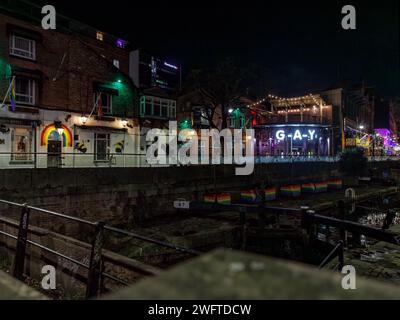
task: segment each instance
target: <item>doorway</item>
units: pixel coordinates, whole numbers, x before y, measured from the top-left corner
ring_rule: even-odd
[[[48,168],[60,168],[62,164],[62,141],[61,137],[57,131],[53,131],[49,136],[47,146],[47,164]]]

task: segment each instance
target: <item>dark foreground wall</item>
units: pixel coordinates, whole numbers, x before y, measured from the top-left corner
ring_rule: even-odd
[[[222,191],[243,189],[251,186],[257,182],[264,181],[270,185],[313,180],[317,181],[340,175],[337,164],[320,162],[314,163],[276,164],[257,165],[252,176],[234,176],[234,166],[214,166],[152,168],[58,169],[0,170],[0,199],[11,200],[20,203],[27,203],[31,205],[88,219],[93,221],[102,220],[115,225],[125,226],[142,221],[158,215],[173,212],[172,203],[175,199],[180,198],[192,199],[201,198],[204,192],[211,191],[215,189]],[[41,215],[39,225],[44,227],[53,220]],[[61,223],[53,226],[56,231],[64,231],[63,228],[74,228]],[[12,212],[0,204],[0,211],[8,215]]]

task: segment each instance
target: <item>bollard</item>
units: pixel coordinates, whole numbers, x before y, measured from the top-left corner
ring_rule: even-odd
[[[88,275],[86,293],[86,298],[88,299],[97,297],[99,294],[99,290],[101,285],[102,263],[102,250],[104,242],[104,228],[105,222],[98,222],[96,226],[94,239],[92,245]]]
[[[25,258],[27,242],[29,224],[29,220],[30,210],[26,204],[22,207],[20,219],[18,236],[15,255],[13,267],[12,271],[12,275],[19,280],[23,280],[24,267],[25,263]]]

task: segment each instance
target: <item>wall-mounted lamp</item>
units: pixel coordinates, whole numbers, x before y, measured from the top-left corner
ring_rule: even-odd
[[[88,119],[89,118],[84,115],[83,114],[80,118],[80,120],[83,125],[85,125],[88,120]]]
[[[55,122],[54,120],[54,125],[57,130],[60,136],[61,135],[64,133],[63,125],[62,127],[62,122],[57,120]]]

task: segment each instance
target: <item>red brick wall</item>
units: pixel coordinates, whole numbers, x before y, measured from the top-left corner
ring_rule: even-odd
[[[43,30],[41,27],[0,14],[0,59],[5,60],[12,65],[32,70],[39,70],[43,73],[38,88],[38,107],[42,108],[81,112],[90,112],[93,106],[93,81],[115,84],[116,79],[123,79],[123,83],[119,85],[120,96],[114,108],[119,114],[133,115],[137,108],[136,99],[136,91],[127,75],[129,70],[129,52],[106,43],[77,34],[69,35],[60,32]],[[9,56],[9,36],[7,32],[7,24],[21,27],[40,33],[42,41],[37,41],[36,48],[37,61],[34,62]],[[3,89],[7,87],[7,80],[2,76],[0,89],[4,97]],[[118,59],[120,63],[120,71],[112,65],[113,59]],[[67,54],[61,69],[60,67],[63,55]],[[53,80],[60,68],[57,80]]]

